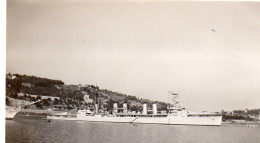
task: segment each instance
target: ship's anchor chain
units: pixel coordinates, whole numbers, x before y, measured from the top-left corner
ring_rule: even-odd
[[[132,123],[138,118],[140,117],[138,116],[133,120],[130,122]]]

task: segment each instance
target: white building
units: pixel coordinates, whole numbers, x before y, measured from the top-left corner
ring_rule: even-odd
[[[11,79],[11,80],[16,78],[16,76],[14,75],[8,74],[6,75],[7,79]]]
[[[89,95],[84,95],[84,101],[87,103],[93,103],[93,99],[89,98]]]
[[[60,100],[60,97],[48,96],[39,95],[35,95],[25,94],[21,92],[17,94],[19,96],[17,97],[22,97],[26,95],[32,97],[37,98],[39,96],[42,98],[40,99],[49,99],[49,98],[53,101],[56,99]]]

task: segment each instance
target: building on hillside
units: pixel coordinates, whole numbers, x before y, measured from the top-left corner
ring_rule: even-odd
[[[21,85],[26,87],[30,87],[30,88],[34,86],[30,83],[28,82],[22,82]]]
[[[93,103],[93,99],[89,98],[89,95],[84,95],[84,99],[85,103]]]
[[[52,105],[52,109],[55,110],[61,110],[59,109],[63,110],[66,109],[67,105]]]
[[[62,88],[58,85],[54,85],[55,88],[60,89]]]
[[[82,90],[81,93],[85,95],[89,93],[87,92]]]
[[[17,94],[18,97],[23,97],[25,94],[21,92],[20,92],[18,93]]]
[[[6,78],[12,80],[16,78],[16,76],[9,73],[10,74],[6,74]]]
[[[48,96],[41,96],[41,99],[49,99],[50,98],[53,102],[55,99],[60,100],[60,97]]]
[[[26,95],[32,97],[37,98],[39,96],[42,98],[40,99],[49,99],[50,98],[53,102],[55,99],[60,100],[60,97],[50,96],[37,95],[35,95],[25,94],[21,92],[17,94],[18,97],[22,97]]]

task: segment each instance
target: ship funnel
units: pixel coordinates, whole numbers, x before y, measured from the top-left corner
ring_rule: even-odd
[[[117,103],[114,103],[113,105],[113,109],[114,113],[118,113],[118,110]]]
[[[145,102],[143,105],[143,110],[142,114],[147,114],[147,104]]]
[[[127,108],[127,103],[124,103],[123,106],[123,113],[127,113],[128,109]]]
[[[98,111],[98,104],[95,104],[95,112],[97,115]]]
[[[154,102],[152,106],[153,108],[153,114],[157,114],[157,104],[155,103]]]

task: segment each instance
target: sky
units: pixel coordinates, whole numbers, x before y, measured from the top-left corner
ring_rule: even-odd
[[[163,2],[155,1],[110,1],[56,0],[7,0],[7,25],[6,72],[30,75],[62,80],[67,84],[86,84],[97,85],[101,88],[149,99],[169,102],[169,91],[179,93],[181,106],[193,111],[214,111],[240,109],[253,109],[260,108],[260,2],[175,2],[167,1]]]

